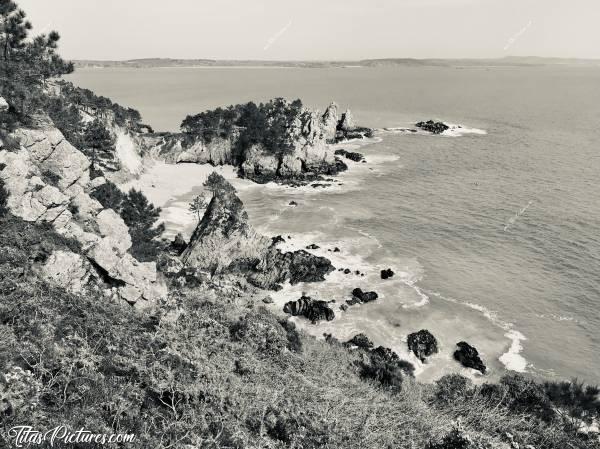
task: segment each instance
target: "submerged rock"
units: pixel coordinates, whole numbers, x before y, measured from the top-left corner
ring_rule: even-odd
[[[304,316],[312,322],[315,323],[322,320],[330,321],[335,318],[335,314],[326,301],[319,300],[315,300],[307,296],[302,296],[299,300],[287,302],[284,306],[283,311],[294,316]]]
[[[459,349],[454,352],[454,358],[464,366],[468,368],[472,368],[479,371],[483,374],[485,374],[487,369],[485,365],[481,359],[478,352],[476,348],[463,341],[456,343]]]
[[[415,126],[426,131],[428,131],[434,134],[440,134],[449,129],[449,126],[442,122],[434,122],[433,120],[429,120],[425,122],[422,121],[415,124]]]
[[[426,358],[438,352],[438,346],[436,338],[427,330],[421,330],[418,332],[409,334],[407,338],[408,349],[412,351],[423,363]]]
[[[311,244],[307,246],[306,249],[310,249],[315,250],[321,248],[317,245],[315,244]]]

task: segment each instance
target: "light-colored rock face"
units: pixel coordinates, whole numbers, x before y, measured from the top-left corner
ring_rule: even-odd
[[[275,156],[267,154],[262,146],[258,145],[253,145],[246,153],[245,161],[243,162],[242,167],[243,172],[248,176],[254,177],[265,176],[269,177],[276,176],[279,165],[279,159]]]
[[[342,115],[342,117],[340,123],[340,128],[343,130],[351,130],[357,127],[351,112],[348,108]]]
[[[7,101],[2,97],[0,95],[0,112],[4,112],[8,111],[9,107],[9,105]]]
[[[331,141],[335,139],[337,126],[339,121],[338,112],[338,107],[336,103],[332,102],[326,110],[322,117],[321,122],[322,131],[325,139],[328,141]]]
[[[89,181],[89,161],[86,156],[70,144],[55,127],[46,127],[38,129],[17,129],[13,135],[22,145],[17,152],[0,151],[0,177],[9,193],[7,205],[12,214],[30,222],[50,222],[58,233],[80,243],[83,255],[67,252],[54,252],[40,271],[49,281],[76,291],[81,291],[93,277],[98,283],[101,278],[115,285],[118,296],[140,307],[147,301],[155,301],[167,295],[166,285],[158,278],[155,263],[141,263],[128,253],[131,246],[131,239],[128,228],[120,216],[111,209],[104,209],[100,203],[89,196],[90,190],[106,182],[102,177]]]
[[[66,251],[55,251],[50,256],[41,269],[43,276],[56,285],[63,286],[71,291],[79,293],[83,291],[88,284],[93,270],[88,261],[78,254]]]

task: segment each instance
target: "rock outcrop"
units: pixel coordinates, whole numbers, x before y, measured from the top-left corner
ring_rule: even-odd
[[[463,341],[457,343],[458,349],[453,353],[454,358],[464,366],[468,368],[471,368],[479,371],[483,374],[485,374],[487,369],[485,365],[481,359],[478,352],[476,348]]]
[[[423,130],[430,132],[434,134],[440,134],[449,129],[449,126],[442,122],[436,122],[432,120],[429,120],[425,122],[422,121],[415,124],[415,126]]]
[[[339,149],[335,151],[335,155],[344,157],[355,162],[360,162],[364,160],[364,156],[360,153],[356,152],[350,152],[344,149]]]
[[[243,275],[251,284],[262,288],[277,289],[281,283],[288,281],[293,283],[322,281],[334,268],[328,259],[313,255],[303,250],[283,253],[275,247],[279,241],[258,234],[249,223],[242,201],[238,198],[233,187],[223,179],[220,187],[215,189],[213,196],[203,217],[194,232],[187,247],[181,257],[185,265],[210,272],[213,276],[231,273]]]
[[[238,167],[240,176],[247,178],[259,183],[264,183],[272,181],[291,184],[305,184],[320,179],[324,176],[333,176],[347,169],[346,163],[335,157],[335,150],[328,144],[347,139],[364,137],[371,134],[372,130],[355,126],[351,113],[347,111],[339,118],[337,105],[333,102],[322,115],[308,108],[303,108],[291,119],[286,129],[286,148],[267,149],[260,143],[256,143],[244,149],[240,149],[240,130],[234,128],[229,138],[215,137],[206,142],[201,136],[181,133],[157,133],[140,135],[144,154],[152,158],[163,160],[168,163],[193,163],[219,165],[234,165]]]
[[[412,351],[422,362],[425,362],[426,358],[438,352],[438,346],[436,338],[427,330],[421,330],[418,332],[409,334],[407,338],[408,349]]]
[[[85,155],[70,144],[59,131],[47,123],[36,128],[19,128],[10,135],[21,147],[15,151],[0,149],[0,175],[9,193],[7,206],[12,214],[28,222],[50,223],[59,234],[77,241],[81,246],[82,254],[59,252],[53,253],[41,269],[41,273],[50,281],[80,292],[94,282],[94,288],[103,288],[134,304],[140,306],[166,296],[166,286],[157,278],[155,263],[140,263],[128,251],[131,246],[131,239],[127,227],[119,215],[109,209],[105,209],[95,200],[89,196],[89,191],[105,180],[97,178],[90,182],[90,162]]]
[[[312,322],[315,323],[323,320],[330,321],[335,318],[335,314],[326,301],[313,299],[307,296],[302,296],[299,300],[287,302],[284,306],[283,311],[294,316],[303,316]]]

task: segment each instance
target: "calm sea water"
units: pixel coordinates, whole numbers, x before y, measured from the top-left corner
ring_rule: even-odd
[[[450,359],[455,343],[464,339],[479,349],[494,378],[510,369],[552,378],[576,377],[591,382],[600,383],[600,145],[600,69],[557,67],[549,68],[214,69],[82,70],[71,76],[73,82],[141,110],[144,120],[159,130],[176,130],[184,116],[209,108],[252,100],[261,101],[277,96],[302,99],[305,104],[323,109],[332,99],[343,107],[350,106],[359,123],[377,128],[407,126],[418,120],[435,118],[487,132],[451,137],[382,133],[362,149],[370,163],[353,165],[339,180],[345,185],[324,189],[252,186],[240,192],[254,224],[264,233],[291,235],[290,248],[316,242],[336,266],[360,270],[365,276],[334,274],[323,284],[289,287],[275,297],[278,304],[303,292],[341,302],[355,286],[378,291],[383,297],[379,302],[352,309],[333,322],[306,328],[317,336],[329,331],[344,339],[360,331],[404,354],[406,334],[427,327],[441,342],[441,353],[417,368],[425,381],[451,371],[465,372]],[[392,280],[379,280],[379,270],[390,266],[397,274]],[[287,205],[292,198],[300,204],[295,209]],[[339,245],[341,253],[328,252]]]

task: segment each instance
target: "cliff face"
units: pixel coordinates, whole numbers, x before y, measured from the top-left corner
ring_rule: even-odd
[[[103,178],[90,179],[90,162],[86,156],[70,144],[58,130],[48,122],[34,129],[19,128],[10,135],[20,144],[18,150],[9,150],[0,144],[0,175],[9,193],[7,207],[12,214],[29,222],[50,223],[59,234],[77,241],[81,246],[82,254],[62,251],[52,254],[41,268],[42,273],[51,281],[75,291],[81,291],[87,288],[101,288],[108,294],[117,296],[133,304],[142,305],[147,301],[154,301],[165,296],[167,292],[165,285],[158,279],[155,263],[141,263],[128,253],[131,243],[128,228],[119,215],[110,209],[104,209],[100,203],[89,196],[91,189],[105,182]]]
[[[292,283],[320,281],[334,269],[329,260],[303,251],[284,253],[277,249],[271,239],[257,233],[248,222],[247,215],[243,208],[243,204],[231,186],[225,182],[222,188],[216,189],[204,215],[193,234],[188,246],[180,257],[186,266],[207,271],[213,275],[230,274],[241,274],[252,284],[262,288],[275,289],[280,284],[288,280]]]

